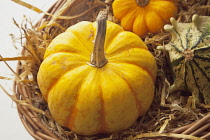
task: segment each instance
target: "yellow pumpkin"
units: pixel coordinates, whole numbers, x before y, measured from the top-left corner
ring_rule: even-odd
[[[170,17],[174,17],[177,12],[176,0],[114,0],[113,4],[112,4],[114,16],[121,21],[121,26],[126,30],[132,31],[138,35],[142,37],[146,35],[148,33],[155,33],[161,30],[165,24],[170,22]]]
[[[77,133],[83,135],[92,135],[102,133],[110,133],[123,130],[129,128],[136,120],[139,116],[144,114],[149,108],[152,102],[154,94],[154,83],[156,76],[156,62],[152,54],[148,51],[147,47],[138,36],[133,33],[125,31],[118,25],[111,22],[107,22],[106,37],[104,45],[105,55],[108,61],[101,67],[97,67],[90,64],[90,59],[93,49],[97,26],[96,22],[82,21],[70,27],[63,33],[57,36],[50,44],[46,50],[43,61],[40,67],[37,78],[39,87],[45,99],[48,103],[49,109],[54,119],[61,125],[68,128]]]

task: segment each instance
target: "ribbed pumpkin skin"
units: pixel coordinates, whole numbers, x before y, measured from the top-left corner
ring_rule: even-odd
[[[54,119],[61,125],[69,128],[76,133],[84,135],[91,135],[101,133],[108,133],[123,130],[128,128],[135,122],[137,118],[148,110],[152,102],[154,94],[154,83],[156,75],[156,63],[154,58],[140,38],[133,33],[124,31],[119,25],[109,22],[107,24],[107,30],[105,44],[106,59],[107,58],[108,62],[103,68],[97,68],[90,65],[90,56],[92,52],[94,43],[93,42],[96,32],[96,23],[84,21],[70,27],[63,33],[57,36],[50,44],[45,53],[44,60],[41,65],[38,74],[38,84],[43,95],[48,104],[51,113]]]
[[[192,19],[193,23],[180,23],[171,18],[172,26],[168,25],[165,26],[165,29],[171,33],[172,37],[171,42],[163,47],[163,46],[157,48],[162,49],[166,49],[169,53],[171,64],[172,69],[174,76],[174,82],[170,89],[170,93],[179,90],[187,90],[191,92],[197,105],[203,103],[210,104],[210,17],[204,16],[200,16],[194,15]]]
[[[139,6],[136,2],[136,0],[114,0],[112,7],[113,9],[114,16],[121,21],[121,26],[126,30],[132,31],[138,35],[142,37],[146,35],[148,33],[155,33],[161,30],[166,23],[169,23],[170,17],[174,17],[178,10],[175,4],[176,0],[150,0],[150,2],[144,7]]]

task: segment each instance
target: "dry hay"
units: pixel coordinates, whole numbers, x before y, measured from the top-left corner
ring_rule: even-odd
[[[37,73],[40,65],[43,59],[43,55],[46,48],[53,38],[64,31],[70,26],[82,20],[95,21],[98,12],[107,5],[111,6],[112,0],[74,0],[70,1],[60,0],[46,13],[43,17],[35,26],[26,18],[22,24],[20,25],[14,21],[14,23],[21,31],[21,40],[26,40],[21,42],[22,48],[22,56],[19,57],[5,58],[0,57],[0,61],[4,61],[7,65],[7,61],[14,60],[18,60],[19,62],[16,72],[11,69],[15,76],[14,95],[10,95],[5,91],[17,104],[18,111],[23,124],[32,136],[37,139],[41,138],[48,139],[82,139],[86,140],[99,139],[103,140],[114,139],[154,139],[168,137],[165,139],[173,138],[202,139],[197,137],[206,135],[210,137],[210,121],[209,106],[194,107],[192,99],[191,93],[181,91],[171,94],[168,93],[168,87],[173,81],[171,72],[168,63],[168,53],[156,50],[157,46],[165,44],[170,41],[170,34],[164,31],[163,30],[156,34],[149,34],[143,39],[151,52],[156,57],[158,68],[158,74],[156,82],[156,88],[154,101],[149,111],[144,116],[140,117],[132,127],[128,130],[111,134],[91,136],[80,136],[67,129],[60,126],[53,120],[48,109],[47,104],[43,99],[36,80]],[[179,0],[177,6],[178,4],[179,11],[176,19],[181,22],[191,22],[191,18],[193,14],[210,16],[210,2],[207,0]],[[35,11],[40,13],[44,13],[39,9],[37,9],[32,6],[23,3],[22,5]],[[117,23],[118,21],[112,16],[112,12],[110,11],[109,19]],[[195,137],[190,135],[188,135],[194,132]],[[6,77],[0,77],[2,79],[6,79]],[[200,121],[196,121],[202,118],[204,118]],[[59,9],[59,13],[55,11]],[[205,129],[201,131],[199,128]]]

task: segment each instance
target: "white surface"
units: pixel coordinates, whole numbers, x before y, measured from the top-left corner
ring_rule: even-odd
[[[14,26],[12,18],[13,18],[20,24],[22,20],[24,15],[25,15],[33,20],[35,19],[37,20],[40,16],[39,14],[31,10],[17,4],[9,0],[0,0],[0,54],[4,57],[11,57],[18,56],[20,52],[16,50],[13,46],[11,38],[8,34],[15,34],[16,37],[19,37],[19,30]],[[0,88],[0,136],[1,140],[33,140],[32,136],[27,132],[19,118],[15,104],[12,101]],[[44,10],[48,9],[56,0],[22,0]],[[9,77],[13,77],[12,73],[11,72],[6,66],[3,62],[0,62],[0,76]],[[5,87],[5,88],[10,94],[14,94],[12,92],[12,81],[0,79],[0,84]],[[15,71],[17,62],[8,62],[11,67],[12,67]]]

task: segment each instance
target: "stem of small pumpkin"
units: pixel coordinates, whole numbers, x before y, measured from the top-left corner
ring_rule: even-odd
[[[136,0],[136,2],[140,7],[144,7],[148,5],[150,1],[151,0]]]
[[[91,58],[91,64],[98,68],[100,68],[104,66],[108,61],[105,57],[104,47],[106,32],[106,24],[107,24],[106,20],[108,12],[108,9],[107,9],[103,11],[100,11],[97,17],[97,30],[96,37],[94,43],[94,47],[93,52]]]

